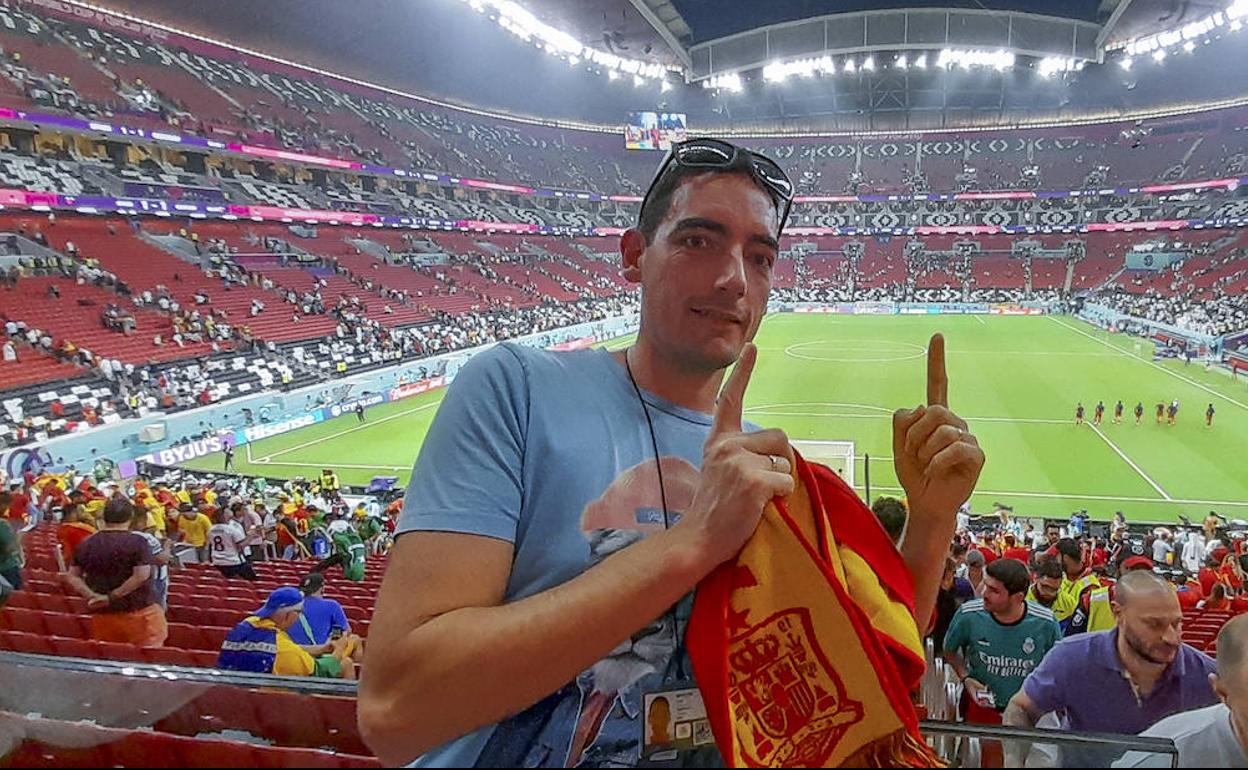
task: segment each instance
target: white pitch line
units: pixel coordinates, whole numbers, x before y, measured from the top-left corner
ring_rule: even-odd
[[[769,409],[747,408],[744,412],[749,415],[819,417],[842,419],[892,419],[892,414],[828,413],[824,412],[790,411],[773,411]],[[966,422],[985,422],[1039,424],[1073,424],[1072,420],[1045,418],[984,417],[965,417]]]
[[[348,434],[416,413],[437,406],[441,401],[427,404],[373,421],[364,423],[348,429],[277,451],[262,458],[260,462],[270,461],[275,458],[294,451],[339,438]]]
[[[371,470],[380,470],[399,471],[410,470],[412,465],[396,466],[373,465],[357,464],[347,464],[334,462],[331,467],[337,468]],[[263,463],[267,465],[290,467],[300,467],[304,468],[315,467],[319,464],[317,463],[279,462]]]
[[[986,326],[987,325],[985,321],[978,315],[972,315],[972,317],[982,325]]]
[[[982,496],[1021,497],[1028,498],[1090,500],[1115,502],[1210,506],[1227,507],[1248,507],[1248,502],[1240,501],[1225,501],[1174,499],[1162,500],[1155,498],[1130,497],[1080,494],[976,490],[972,494]],[[873,489],[889,491],[904,491],[901,487],[872,484]],[[856,487],[863,488],[864,484],[859,483]]]
[[[1055,322],[1068,329],[1084,336],[1112,350],[1121,355],[1153,367],[1162,372],[1229,402],[1248,411],[1248,405],[1192,379],[1171,370],[1154,362],[1143,359],[1126,352],[1083,330],[1069,324],[1053,316],[1048,316]]]
[[[1108,444],[1111,449],[1117,454],[1151,486],[1168,501],[1174,500],[1165,490],[1143,471],[1143,469],[1137,464],[1111,440],[1106,436],[1099,426],[1089,422],[1089,427]]]

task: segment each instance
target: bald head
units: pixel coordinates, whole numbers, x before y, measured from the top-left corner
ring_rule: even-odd
[[[1217,663],[1220,678],[1235,680],[1244,674],[1248,663],[1248,615],[1240,615],[1233,618],[1223,626],[1217,638]]]
[[[1115,601],[1120,607],[1125,608],[1134,603],[1161,601],[1168,599],[1173,601],[1177,607],[1177,597],[1173,586],[1169,583],[1151,572],[1139,570],[1129,572],[1122,576],[1115,586]]]

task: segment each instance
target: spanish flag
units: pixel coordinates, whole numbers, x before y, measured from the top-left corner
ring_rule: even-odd
[[[738,556],[722,565],[698,585],[686,642],[720,753],[729,767],[937,767],[942,765],[923,741],[910,697],[926,667],[915,615],[913,578],[895,547],[855,493],[830,469],[797,458],[794,471],[798,484],[792,496],[769,503],[755,533]]]

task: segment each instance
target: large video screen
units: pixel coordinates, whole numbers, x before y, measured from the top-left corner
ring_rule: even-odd
[[[683,141],[687,138],[686,113],[631,112],[626,128],[626,148],[632,150],[669,150],[673,142]]]

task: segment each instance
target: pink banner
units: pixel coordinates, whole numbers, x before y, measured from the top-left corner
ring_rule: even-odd
[[[445,383],[445,377],[437,377],[412,383],[401,385],[389,391],[389,400],[394,401],[411,397],[444,387]]]

